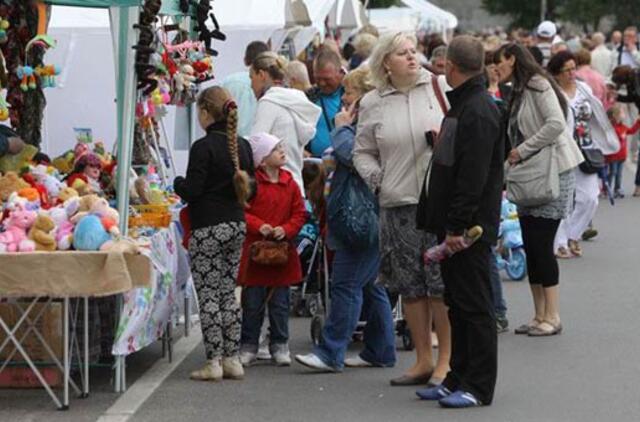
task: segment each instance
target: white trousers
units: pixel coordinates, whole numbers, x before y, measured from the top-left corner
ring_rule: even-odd
[[[567,247],[568,240],[580,240],[583,233],[588,227],[595,215],[598,206],[600,189],[599,179],[597,174],[585,174],[577,168],[574,170],[576,175],[575,194],[575,202],[573,212],[565,219],[561,221],[555,239],[555,251],[560,247]]]

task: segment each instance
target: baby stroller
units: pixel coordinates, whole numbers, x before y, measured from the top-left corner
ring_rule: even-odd
[[[304,277],[300,284],[291,288],[291,296],[292,310],[295,315],[300,317],[313,315],[317,312],[318,302],[316,295],[318,283],[316,282],[318,261],[317,263],[316,256],[321,245],[318,241],[320,240],[320,231],[319,226],[311,210],[311,206],[309,202],[305,201],[310,218],[301,230],[296,239],[297,250],[302,266]]]
[[[521,229],[518,217],[516,206],[505,198],[502,199],[501,220],[499,228],[499,238],[495,253],[499,270],[504,270],[512,281],[520,281],[524,279],[527,271],[526,256],[524,249]]]

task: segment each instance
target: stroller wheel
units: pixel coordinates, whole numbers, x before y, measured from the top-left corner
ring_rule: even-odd
[[[292,306],[293,311],[296,316],[300,317],[304,317],[306,312],[306,302],[301,296],[297,296]]]
[[[402,341],[404,350],[408,351],[412,351],[414,348],[414,344],[409,330],[407,328],[403,334],[402,332]]]
[[[305,305],[306,311],[308,316],[315,316],[318,312],[319,308],[319,304],[317,296],[314,296],[305,301]]]
[[[526,274],[526,256],[523,248],[518,248],[512,251],[510,260],[507,263],[505,269],[508,276],[514,281],[520,281],[524,279]]]
[[[315,346],[319,345],[321,337],[324,324],[324,317],[321,315],[314,315],[311,321],[310,332],[311,340]]]

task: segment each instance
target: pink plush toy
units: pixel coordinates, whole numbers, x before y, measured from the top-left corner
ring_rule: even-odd
[[[6,220],[4,224],[6,231],[0,234],[0,252],[31,252],[35,250],[35,243],[27,238],[27,232],[35,221],[37,216],[36,212],[23,209],[21,205],[17,205]]]
[[[49,214],[56,224],[55,237],[57,248],[59,250],[68,250],[72,247],[74,226],[70,221],[70,218],[76,213],[80,202],[71,198],[62,205],[53,208],[49,210]]]

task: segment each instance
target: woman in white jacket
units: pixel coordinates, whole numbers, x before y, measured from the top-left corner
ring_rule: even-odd
[[[282,86],[284,79],[287,60],[273,52],[265,52],[256,57],[250,69],[251,85],[258,102],[255,118],[251,132],[252,134],[263,133],[268,133],[275,136],[283,141],[287,158],[285,168],[291,172],[303,195],[305,191],[302,176],[302,171],[304,155],[304,147],[315,135],[317,122],[320,116],[321,109],[308,100],[305,94],[298,90],[286,88]]]
[[[620,146],[617,136],[607,117],[603,106],[600,101],[594,96],[590,87],[584,83],[576,79],[576,62],[572,53],[567,51],[559,53],[551,59],[548,65],[548,70],[552,74],[567,97],[569,102],[568,127],[574,138],[582,149],[597,148],[604,154],[612,154],[618,151]],[[598,173],[587,174],[578,168],[575,171],[576,178],[574,210],[559,226],[555,241],[555,248],[558,258],[570,258],[583,256],[579,240],[596,213],[600,188]]]

